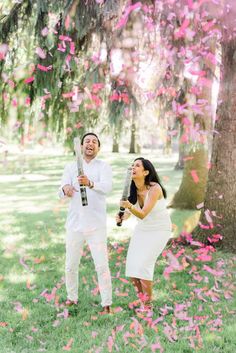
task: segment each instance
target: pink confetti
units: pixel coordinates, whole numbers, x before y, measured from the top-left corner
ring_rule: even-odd
[[[163,353],[164,351],[160,343],[161,342],[157,342],[151,345],[151,350],[152,352],[156,352],[156,350],[160,350],[160,353]]]
[[[167,257],[169,261],[169,263],[173,270],[177,270],[181,269],[181,265],[180,265],[178,260],[171,251],[168,251],[167,253]]]
[[[125,297],[129,296],[129,293],[125,292],[121,292],[117,291],[115,292],[116,296],[121,297]]]
[[[216,65],[217,64],[217,60],[215,55],[209,52],[206,56],[206,59],[210,61],[213,65]]]
[[[52,70],[52,65],[46,67],[46,66],[39,64],[38,63],[37,68],[42,71],[47,72],[51,70]]]
[[[120,281],[124,283],[129,284],[129,281],[128,280],[123,278],[119,278]]]
[[[66,46],[64,45],[62,44],[64,43],[59,43],[58,46],[57,50],[63,52],[67,51],[66,50]]]
[[[123,311],[122,307],[117,307],[115,308],[114,308],[113,312],[114,310],[114,313],[122,312]]]
[[[220,234],[213,234],[212,237],[208,237],[208,241],[211,243],[215,243],[218,242],[223,239],[223,236]]]
[[[46,53],[39,47],[37,47],[35,51],[38,56],[42,59],[45,59],[46,57]]]
[[[72,42],[72,40],[69,36],[61,35],[60,34],[59,39],[62,41],[67,41]]]
[[[206,75],[206,71],[202,70],[201,71],[191,70],[190,68],[189,73],[192,73],[190,74],[194,75],[201,77],[204,77]]]
[[[30,97],[26,97],[25,100],[25,105],[26,107],[30,106],[31,102],[31,101]]]
[[[12,80],[8,80],[7,82],[8,84],[11,88],[15,88],[15,84]]]
[[[64,350],[68,351],[71,350],[71,346],[72,346],[74,340],[73,339],[72,337],[68,342],[66,346],[63,347],[63,351]]]
[[[169,341],[173,343],[177,341],[177,334],[176,330],[175,330],[166,322],[164,322],[164,329],[163,331],[166,336],[167,337]]]
[[[19,261],[20,263],[27,271],[32,272],[32,271],[26,263],[25,260],[27,259],[23,257],[22,258],[21,257]]]
[[[41,35],[45,37],[48,35],[49,31],[50,30],[46,27],[44,27],[41,32]]]
[[[68,30],[70,26],[70,17],[71,16],[67,15],[65,21],[65,26],[66,30]]]
[[[142,4],[141,2],[137,2],[136,4],[128,6],[125,10],[124,15],[121,17],[116,26],[115,29],[119,29],[125,26],[128,20],[128,18],[131,12],[135,10],[139,10],[142,6]]]
[[[204,207],[204,202],[201,203],[196,206],[197,209],[200,209]]]
[[[213,302],[216,302],[220,301],[220,296],[216,293],[211,290],[208,291],[204,294],[208,297],[210,297]]]
[[[202,229],[210,229],[210,226],[209,225],[205,225],[200,222],[199,223],[199,227]]]
[[[92,101],[95,103],[96,107],[100,107],[102,103],[102,102],[101,98],[96,95],[92,94],[91,97]]]
[[[180,28],[176,31],[175,31],[174,35],[175,39],[179,39],[185,37],[186,30],[190,23],[191,22],[187,19],[185,19],[182,24]]]
[[[213,221],[210,214],[211,213],[210,210],[206,209],[208,210],[205,210],[204,215],[205,213],[205,217],[207,221],[210,225],[213,224]]]
[[[6,322],[0,322],[0,327],[4,327],[8,326],[8,323]]]
[[[98,334],[98,332],[94,331],[93,330],[91,334],[92,338],[96,338],[96,337]]]
[[[6,44],[1,44],[0,47],[0,61],[4,60],[6,55],[8,51],[8,45]]]
[[[190,172],[193,180],[196,184],[197,183],[199,182],[199,178],[197,174],[197,171],[195,170],[191,170],[191,172]]]
[[[215,19],[211,21],[209,21],[206,23],[202,25],[202,27],[203,31],[208,32],[210,28],[214,26],[215,24]]]
[[[64,93],[62,94],[63,98],[70,98],[76,95],[76,93],[72,91],[70,92]]]
[[[207,79],[203,77],[201,77],[200,79],[199,77],[198,83],[200,86],[204,86],[210,88],[211,88],[212,84],[212,81],[209,79]]]
[[[31,287],[30,280],[31,279],[27,279],[26,285],[27,289],[32,290],[34,290],[36,287],[36,285],[32,285]]]
[[[102,83],[93,83],[92,88],[92,92],[95,94],[97,94],[100,90],[104,88],[104,84]]]
[[[32,77],[30,77],[24,80],[24,83],[28,83],[26,84],[33,82],[35,78],[34,77],[33,75]]]
[[[126,331],[123,336],[123,337],[125,344],[128,344],[128,338],[131,338],[135,337],[135,334],[132,334],[128,331]]]
[[[108,339],[107,343],[108,351],[111,352],[112,352],[112,348],[114,344],[114,341],[112,336],[109,336]]]
[[[22,313],[23,309],[24,311],[22,304],[19,302],[14,302],[12,303],[16,306],[14,308],[17,312]]]
[[[64,311],[60,313],[57,314],[57,317],[61,317],[65,319],[65,320],[68,319],[69,315],[69,313],[68,309],[64,309]]]
[[[210,273],[214,276],[219,277],[223,276],[225,272],[223,270],[219,270],[219,271],[213,269],[207,265],[204,265],[203,267],[203,271],[204,270]]]
[[[212,260],[212,256],[210,255],[204,254],[199,255],[196,259],[198,261],[206,261],[207,262]]]
[[[70,44],[70,54],[73,55],[75,54],[75,44],[76,43],[72,42]]]
[[[225,291],[224,294],[225,299],[227,299],[228,300],[233,298],[233,293],[232,293],[229,291]]]

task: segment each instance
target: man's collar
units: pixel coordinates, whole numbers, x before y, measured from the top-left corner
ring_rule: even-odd
[[[97,161],[97,157],[94,157],[94,158],[88,161],[87,162],[85,158],[84,161],[87,163],[85,164],[89,164],[93,163]]]

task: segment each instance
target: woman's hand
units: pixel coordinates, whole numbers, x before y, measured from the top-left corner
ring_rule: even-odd
[[[128,219],[130,216],[130,212],[125,211],[121,216],[120,213],[120,212],[116,214],[116,223],[119,223],[123,221]]]
[[[120,206],[124,208],[128,208],[129,209],[133,206],[132,203],[131,204],[128,200],[126,201],[121,200],[120,202]]]
[[[121,223],[124,219],[124,213],[121,217],[119,213],[117,213],[116,216],[116,224]]]

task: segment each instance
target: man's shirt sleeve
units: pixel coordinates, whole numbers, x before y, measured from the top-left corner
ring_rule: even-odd
[[[95,181],[94,184],[93,190],[94,190],[100,193],[105,194],[109,193],[112,189],[112,171],[111,166],[106,163],[104,163],[101,165],[100,176],[100,181]]]
[[[67,184],[72,185],[72,182],[70,170],[70,165],[66,165],[64,169],[63,176],[62,174],[61,184],[59,188],[58,195],[60,199],[68,197],[64,194],[64,193],[62,188]]]

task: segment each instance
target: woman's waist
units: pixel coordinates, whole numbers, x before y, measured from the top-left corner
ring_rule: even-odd
[[[154,217],[153,216],[151,217],[149,215],[143,219],[138,220],[138,224],[141,225],[157,225],[171,224],[171,220],[169,215],[168,212],[167,212],[160,215],[160,214]]]

